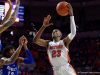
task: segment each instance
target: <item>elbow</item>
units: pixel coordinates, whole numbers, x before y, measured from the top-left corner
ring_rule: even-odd
[[[72,34],[75,36],[76,35],[76,31]]]
[[[71,40],[75,37],[76,33],[75,31],[74,33],[70,33],[69,36],[69,37]]]
[[[74,38],[76,34],[76,32],[72,34],[73,36]]]
[[[75,27],[72,31],[71,29],[71,33],[74,37],[76,34],[76,29]]]
[[[31,56],[28,61],[29,61],[29,64],[34,64],[35,63],[33,57]]]
[[[32,60],[31,58],[30,63],[30,64],[34,64],[35,63],[33,58]]]
[[[35,63],[33,57],[31,56],[28,61],[29,61],[29,64],[34,64]]]

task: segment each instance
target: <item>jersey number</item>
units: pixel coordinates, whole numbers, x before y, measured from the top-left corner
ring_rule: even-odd
[[[9,75],[15,75],[14,72],[9,71],[8,74]]]
[[[56,50],[58,51],[54,50],[52,52],[52,57],[55,58],[56,57],[60,57],[61,55],[61,50]]]

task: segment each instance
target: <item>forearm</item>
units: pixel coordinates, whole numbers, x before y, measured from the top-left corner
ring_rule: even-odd
[[[43,32],[46,27],[44,26],[42,26],[37,33],[34,39],[35,43],[36,41],[36,40],[40,39],[41,36]]]
[[[0,28],[0,33],[1,33],[14,24],[15,22],[18,11],[19,7],[19,4],[18,4],[15,9],[12,15],[11,16],[11,17],[8,21],[4,22]]]
[[[12,8],[12,6],[10,6],[9,10],[8,10],[6,15],[1,23],[1,25],[7,21],[11,16]]]
[[[14,11],[11,16],[11,17],[15,17],[15,19],[18,13],[19,8],[19,4],[17,5],[16,6],[16,7]]]
[[[20,44],[19,46],[11,57],[10,56],[11,63],[16,61],[16,60],[19,56],[22,46]]]
[[[9,20],[5,23],[2,25],[1,25],[0,29],[0,33],[1,33],[11,26],[12,25],[14,24],[15,20],[15,18],[10,18],[10,20]]]
[[[69,38],[72,39],[73,39],[76,34],[76,27],[74,19],[74,16],[70,16],[70,27],[71,33],[69,34]]]

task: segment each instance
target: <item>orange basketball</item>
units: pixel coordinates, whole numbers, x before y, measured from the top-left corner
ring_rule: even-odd
[[[64,1],[61,2],[59,2],[56,7],[56,9],[57,13],[61,16],[66,16],[70,13],[68,12],[69,10],[68,5],[67,7],[68,2]]]

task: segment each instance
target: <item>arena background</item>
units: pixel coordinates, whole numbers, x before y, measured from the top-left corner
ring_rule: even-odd
[[[58,2],[63,1],[61,0],[21,0],[21,6],[25,7],[24,8],[22,11],[24,12],[24,16],[22,14],[21,18],[24,17],[24,19],[23,21],[16,22],[16,23],[0,35],[1,37],[2,48],[1,49],[1,58],[2,56],[2,49],[7,45],[11,44],[15,46],[16,48],[18,45],[18,38],[23,35],[25,35],[28,39],[29,43],[28,44],[29,49],[30,49],[32,54],[34,58],[36,63],[32,65],[27,65],[23,64],[20,68],[19,75],[53,75],[53,72],[46,53],[46,49],[35,44],[32,41],[36,32],[38,31],[42,24],[43,20],[43,18],[49,14],[53,17],[52,18],[51,22],[55,23],[54,24],[53,26],[47,28],[44,33],[42,37],[45,39],[50,39],[51,37],[51,33],[54,28],[56,28],[60,29],[63,33],[63,37],[67,36],[67,35],[70,31],[69,16],[63,17],[62,17],[57,14],[55,9]],[[71,42],[70,47],[70,51],[71,63],[74,67],[79,75],[100,75],[100,0],[65,0],[72,4],[74,10],[74,14],[77,27],[77,33],[75,39]],[[4,0],[0,0],[0,4],[4,4],[5,1]],[[25,57],[24,56],[24,54],[22,50],[20,57],[21,56]]]

